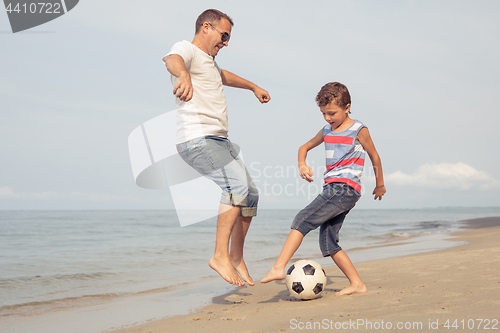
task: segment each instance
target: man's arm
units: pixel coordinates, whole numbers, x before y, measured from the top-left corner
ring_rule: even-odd
[[[187,102],[192,98],[193,94],[193,88],[189,72],[187,70],[184,63],[184,59],[178,54],[170,54],[164,61],[167,69],[170,73],[178,78],[177,82],[173,90],[173,94],[181,100]]]
[[[226,70],[221,70],[221,74],[222,82],[224,85],[237,88],[252,90],[261,103],[266,103],[270,101],[270,97],[268,92],[255,84],[249,81],[242,78],[237,75]]]

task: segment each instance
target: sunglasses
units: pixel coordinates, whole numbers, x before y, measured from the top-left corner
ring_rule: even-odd
[[[221,41],[224,42],[228,42],[230,38],[230,36],[227,32],[223,32],[216,28],[210,23],[208,24],[214,29],[218,31],[221,35]]]

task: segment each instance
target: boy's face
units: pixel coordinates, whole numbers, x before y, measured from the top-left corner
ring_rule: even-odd
[[[345,120],[349,118],[348,114],[350,109],[350,104],[347,104],[346,108],[339,107],[333,100],[330,104],[323,106],[319,106],[325,120],[330,124],[333,131],[345,122]]]

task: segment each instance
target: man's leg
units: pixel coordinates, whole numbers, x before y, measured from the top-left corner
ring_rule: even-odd
[[[242,205],[241,212],[234,225],[231,236],[230,255],[230,259],[234,267],[242,279],[251,286],[255,284],[249,273],[243,258],[243,252],[245,239],[253,217],[256,213],[259,196],[258,190],[249,174],[237,149],[231,143],[228,148],[230,153],[234,160],[230,165],[225,166],[226,173],[230,179],[231,187],[234,193],[233,198],[235,197]],[[239,196],[234,197],[235,193]]]
[[[216,235],[216,243],[214,255],[209,262],[209,266],[213,269],[218,272],[220,276],[233,285],[243,286],[244,284],[231,262],[229,255],[229,241],[235,222],[240,214],[241,207],[221,204],[219,210]]]
[[[247,282],[249,285],[253,286],[254,282],[249,274],[243,258],[243,251],[245,238],[249,228],[252,218],[253,217],[248,217],[238,216],[234,225],[231,235],[231,242],[230,259],[234,267],[241,277],[243,281]]]

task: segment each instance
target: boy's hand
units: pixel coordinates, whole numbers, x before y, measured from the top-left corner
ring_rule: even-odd
[[[313,182],[312,175],[313,177],[314,173],[312,169],[306,165],[299,167],[299,171],[301,178],[302,178],[309,182]]]
[[[380,186],[378,186],[374,189],[372,194],[375,196],[374,199],[375,201],[378,197],[379,201],[381,200],[383,195],[386,193],[386,189],[384,185]]]

